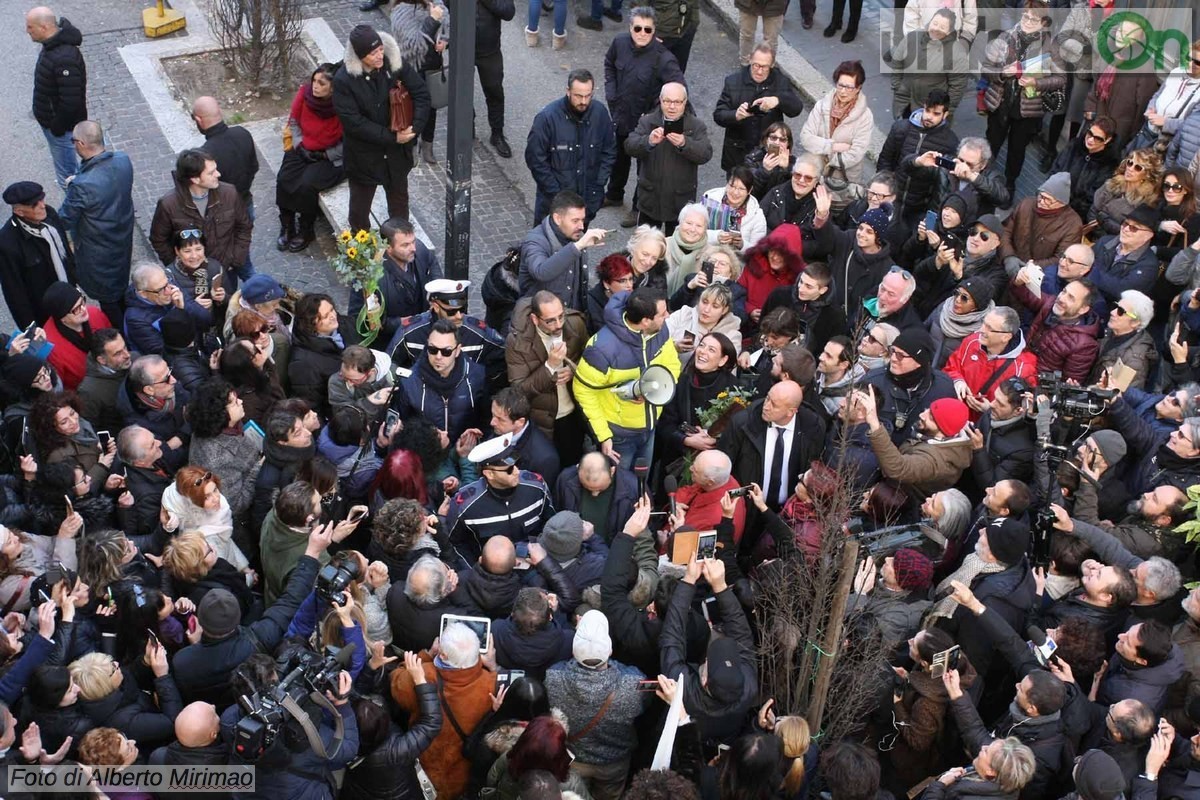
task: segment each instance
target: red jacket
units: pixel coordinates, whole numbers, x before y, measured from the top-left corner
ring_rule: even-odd
[[[47,341],[54,345],[48,357],[48,362],[59,374],[65,388],[69,390],[75,390],[85,377],[88,353],[80,349],[65,339],[59,328],[55,319],[50,318],[42,326],[45,331]],[[93,333],[99,329],[112,327],[110,320],[98,306],[88,305],[89,323]]]
[[[1026,286],[1010,283],[1009,289],[1015,299],[1036,314],[1031,326],[1029,339],[1030,347],[1037,355],[1040,369],[1044,371],[1061,371],[1064,379],[1073,379],[1082,382],[1086,381],[1099,354],[1102,323],[1094,312],[1089,311],[1078,324],[1065,324],[1053,315],[1054,294],[1035,296]]]
[[[1019,340],[1015,347],[998,357],[990,357],[981,344],[979,332],[972,334],[963,340],[957,349],[951,355],[944,368],[946,375],[956,382],[964,380],[973,394],[979,394],[984,385],[991,381],[983,395],[989,400],[993,399],[1000,383],[1014,377],[1019,377],[1036,386],[1037,374],[1037,357],[1026,349],[1023,335],[1018,331]],[[1002,372],[994,381],[990,379],[999,368]],[[971,417],[973,421],[978,419],[978,413],[972,411]]]
[[[289,116],[290,120],[295,120],[302,133],[302,140],[293,144],[301,144],[309,151],[323,151],[341,142],[343,137],[343,130],[340,118],[335,114],[324,118],[319,116],[307,107],[304,100],[305,84],[302,84],[294,97]]]
[[[747,251],[746,266],[738,281],[747,290],[746,311],[750,312],[762,309],[771,291],[780,286],[792,286],[804,268],[802,253],[802,235],[799,227],[792,223],[783,223]],[[768,255],[770,250],[779,250],[785,254],[785,268],[777,273],[770,269]]]
[[[721,499],[728,491],[740,487],[738,481],[732,477],[719,489],[703,492],[694,484],[680,488],[676,494],[676,501],[687,506],[685,517],[685,524],[701,531],[715,530],[722,517]],[[745,509],[746,502],[742,501],[736,504],[734,518],[734,542],[739,543],[744,530],[746,514]]]

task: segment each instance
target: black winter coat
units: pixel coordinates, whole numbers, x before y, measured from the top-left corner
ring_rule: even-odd
[[[39,237],[33,237],[17,224],[17,218],[13,215],[0,231],[0,289],[18,328],[23,328],[35,321],[40,325],[44,324],[50,315],[43,309],[42,300],[46,290],[51,284],[59,280],[50,255],[50,243]],[[47,206],[45,223],[57,231],[66,251],[63,264],[69,284],[76,284],[75,261],[68,242],[67,231],[56,211]]]
[[[71,131],[77,123],[87,119],[86,98],[86,66],[79,46],[82,42],[82,33],[65,18],[59,18],[59,32],[44,42],[35,67],[33,99],[33,113],[39,125],[50,130],[53,135],[60,136]]]
[[[158,698],[157,708],[149,696],[140,690],[132,673],[123,667],[124,677],[122,683],[118,688],[103,698],[91,701],[80,699],[78,703],[82,711],[99,727],[112,727],[144,747],[151,748],[168,744],[174,740],[174,719],[182,710],[183,704],[175,681],[170,674],[154,680],[154,691]]]
[[[894,123],[879,154],[877,169],[896,172],[899,180],[897,203],[906,215],[924,210],[935,198],[938,188],[938,174],[934,171],[918,168],[914,169],[904,163],[911,157],[929,151],[945,153],[957,153],[959,138],[946,120],[932,128],[925,128],[920,121],[921,110],[917,110],[911,117],[898,120]]]
[[[1117,137],[1113,137],[1105,148],[1099,154],[1093,155],[1086,148],[1084,138],[1092,126],[1084,126],[1080,136],[1073,141],[1070,147],[1060,152],[1052,167],[1052,173],[1067,171],[1071,177],[1071,196],[1069,205],[1078,213],[1081,219],[1088,219],[1096,191],[1113,175],[1121,156]]]
[[[652,146],[649,141],[651,131],[664,125],[664,117],[660,108],[643,115],[635,129],[624,141],[626,153],[638,160],[638,210],[655,220],[674,221],[682,208],[697,197],[698,168],[712,159],[712,149],[706,126],[689,108],[681,118],[685,142],[683,148],[676,148],[664,139],[658,146]]]
[[[431,111],[428,89],[421,75],[414,66],[403,62],[398,45],[391,35],[379,31],[385,54],[383,69],[366,73],[362,61],[347,44],[343,64],[334,77],[333,103],[344,130],[345,175],[349,181],[379,186],[387,183],[390,161],[397,165],[391,169],[411,170],[414,163],[413,154],[415,139],[403,144],[396,143],[396,133],[390,130],[389,91],[398,79],[408,91],[413,101],[413,131],[420,132],[424,127]]]
[[[1025,617],[1033,605],[1035,596],[1035,583],[1027,560],[1023,556],[1019,563],[1000,572],[978,576],[972,583],[972,590],[989,609],[995,611],[1015,630],[1023,630]],[[975,622],[975,615],[960,605],[950,619],[940,618],[938,625],[952,634],[964,653],[980,675],[987,674],[995,653],[991,640]]]
[[[478,615],[479,611],[461,586],[433,607],[418,606],[405,595],[405,582],[398,581],[392,584],[387,597],[388,615],[393,635],[393,645],[402,649],[418,651],[428,648],[439,635],[442,614]]]
[[[293,481],[295,475],[301,464],[312,458],[315,451],[315,443],[303,448],[292,447],[273,441],[269,437],[264,440],[264,453],[265,459],[256,478],[255,491],[251,506],[251,522],[253,531],[259,532],[273,505],[277,493]]]
[[[722,151],[721,168],[726,171],[744,163],[746,156],[759,145],[763,134],[771,124],[784,121],[784,117],[797,117],[803,110],[802,100],[791,81],[780,68],[772,68],[766,79],[757,84],[752,78],[749,65],[726,77],[713,114],[716,124],[726,129]],[[739,122],[736,118],[736,111],[742,103],[752,104],[761,97],[777,97],[779,105],[764,113],[757,113]]]
[[[475,20],[476,33],[475,46],[476,57],[487,56],[501,51],[501,35],[502,23],[513,19],[515,15],[515,7],[514,0],[478,0],[476,7]]]
[[[529,634],[521,633],[511,619],[501,619],[493,625],[493,637],[495,644],[497,665],[503,669],[522,669],[532,678],[543,679],[547,668],[554,664],[572,657],[573,630],[558,620],[552,620],[548,625]]]
[[[135,502],[131,510],[135,530],[151,531],[159,524],[162,495],[166,488],[173,483],[173,476],[166,469],[144,468],[126,464],[126,488],[133,495]]]
[[[957,397],[952,382],[945,373],[935,370],[929,378],[911,390],[902,389],[891,378],[889,367],[885,365],[868,373],[864,378],[864,382],[873,385],[879,406],[879,418],[893,423],[892,440],[898,447],[909,438],[919,416],[937,399]]]
[[[656,37],[644,48],[637,48],[627,31],[615,36],[605,55],[605,98],[618,138],[622,140],[634,130],[640,117],[657,107],[661,88],[665,83],[674,82],[686,84],[686,80],[673,53]]]
[[[212,373],[207,360],[196,347],[182,348],[164,347],[163,357],[167,362],[176,381],[189,393],[201,382],[211,377]]]
[[[415,769],[416,761],[439,733],[443,724],[443,713],[435,685],[426,683],[415,687],[419,711],[419,720],[405,732],[393,731],[386,740],[369,753],[363,754],[360,747],[360,758],[347,768],[339,798],[343,800],[422,800],[423,794]]]
[[[765,464],[765,449],[769,425],[762,418],[763,400],[758,400],[735,416],[718,441],[716,448],[729,456],[732,463],[732,474],[742,486],[754,482],[762,486]],[[783,486],[794,487],[798,476],[808,469],[813,460],[819,458],[823,450],[826,431],[824,421],[815,413],[802,405],[797,414],[787,473]]]
[[[357,343],[359,339],[354,323],[347,316],[339,315],[339,330],[344,344],[340,348],[333,338],[320,336],[302,331],[294,331],[292,345],[289,355],[288,378],[292,396],[302,398],[324,419],[329,418],[328,383],[329,377],[340,370],[343,347]]]
[[[790,287],[778,287],[772,290],[763,306],[760,318],[764,317],[777,307],[789,308],[796,312],[801,324],[801,341],[810,352],[817,355],[821,353],[829,339],[837,335],[844,335],[847,330],[846,316],[840,303],[833,303],[833,288],[816,301],[799,301],[796,286]]]
[[[998,427],[993,426],[991,411],[982,414],[977,424],[984,438],[984,449],[973,451],[971,469],[976,485],[980,490],[994,485],[1001,480],[1016,479],[1030,484],[1033,474],[1033,459],[1036,451],[1034,426],[1025,419]]]
[[[203,149],[214,158],[223,181],[233,184],[243,199],[250,194],[253,181],[259,167],[255,145],[251,134],[246,128],[239,126],[231,127],[223,121],[203,131],[205,142]]]
[[[638,482],[632,471],[617,469],[613,480],[615,484],[613,497],[610,506],[608,526],[610,538],[615,540],[633,512],[633,507],[637,500]],[[581,494],[583,490],[578,477],[578,465],[573,465],[562,471],[555,484],[554,495],[554,507],[560,511],[579,511],[581,506]]]
[[[912,270],[918,284],[918,289],[912,302],[922,320],[928,319],[955,291],[962,281],[973,278],[984,281],[990,288],[992,296],[1000,298],[1007,287],[1009,278],[1005,270],[998,249],[979,261],[964,267],[962,279],[956,279],[949,266],[938,267],[935,254],[919,260]]]
[[[190,397],[185,389],[177,383],[175,391],[175,405],[172,411],[152,409],[133,398],[133,390],[127,379],[117,394],[117,407],[123,418],[125,426],[136,425],[151,431],[163,444],[163,462],[167,470],[173,472],[186,464],[190,434],[190,426],[183,414]],[[182,445],[175,449],[168,448],[166,443],[174,437],[181,439]]]
[[[230,763],[230,746],[219,737],[214,743],[205,746],[195,747],[185,747],[177,741],[153,751],[150,755],[148,762],[150,766],[192,767],[220,767]],[[207,800],[211,794],[207,792],[184,792],[172,790],[170,794],[172,800]]]
[[[514,570],[498,575],[486,571],[480,562],[475,562],[470,569],[458,571],[460,591],[464,593],[483,615],[495,619],[506,617],[511,613],[517,595],[523,585],[520,575]]]

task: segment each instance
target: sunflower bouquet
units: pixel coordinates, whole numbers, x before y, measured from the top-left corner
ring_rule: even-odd
[[[364,300],[363,307],[355,322],[364,346],[369,346],[379,334],[384,311],[383,300],[377,290],[383,274],[382,256],[384,248],[381,238],[374,231],[360,230],[353,234],[347,229],[340,232],[336,239],[337,255],[330,260],[339,282],[353,290],[362,292]]]
[[[737,412],[749,406],[754,398],[754,392],[740,387],[734,387],[721,392],[704,407],[695,409],[698,424],[714,438],[719,437]]]

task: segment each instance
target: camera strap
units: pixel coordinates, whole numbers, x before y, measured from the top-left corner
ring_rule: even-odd
[[[344,741],[344,723],[341,715],[328,699],[317,692],[312,692],[309,696],[316,704],[332,714],[335,723],[334,742],[336,743],[331,753],[327,750],[317,730],[308,714],[301,708],[294,698],[289,695],[284,698],[281,704],[300,724],[305,733],[312,751],[321,758],[328,759],[336,757]]]

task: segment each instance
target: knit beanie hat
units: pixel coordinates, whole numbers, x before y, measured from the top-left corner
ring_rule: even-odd
[[[1045,192],[1061,203],[1068,204],[1071,197],[1071,177],[1069,172],[1058,172],[1047,178],[1039,188],[1039,192]]]
[[[33,674],[27,687],[28,696],[35,704],[43,710],[57,708],[65,696],[70,687],[71,677],[69,670],[64,666],[51,666],[45,665],[38,668]]]
[[[42,299],[43,310],[52,318],[59,320],[68,314],[83,297],[79,290],[64,281],[56,281],[47,288]]]
[[[349,41],[357,57],[363,59],[383,43],[378,33],[372,26],[365,24],[359,24],[350,32]]]
[[[192,344],[195,339],[195,325],[185,312],[174,307],[161,319],[159,326],[165,346],[173,348],[185,348]]]
[[[1116,800],[1124,795],[1125,779],[1122,770],[1113,757],[1097,748],[1086,752],[1080,757],[1075,773],[1076,790],[1080,800]]]
[[[993,290],[990,283],[978,277],[971,277],[962,281],[958,286],[966,291],[973,299],[977,310],[982,312],[993,300]]]
[[[241,621],[241,609],[235,596],[228,589],[216,588],[205,594],[197,610],[197,619],[207,637],[217,639],[225,638],[235,632]]]
[[[1100,451],[1104,459],[1110,467],[1121,461],[1127,453],[1127,445],[1121,434],[1113,430],[1106,429],[1092,433],[1091,437]]]
[[[998,517],[991,522],[986,530],[988,548],[998,561],[1006,565],[1010,566],[1018,563],[1027,550],[1030,542],[1030,530],[1028,526],[1010,517]]]
[[[6,381],[19,391],[27,389],[32,385],[37,375],[45,365],[44,361],[28,353],[20,353],[4,360],[3,365],[0,369],[0,373]]]
[[[707,678],[706,689],[713,698],[722,703],[731,703],[740,699],[744,686],[744,677],[742,673],[740,662],[741,657],[736,642],[728,637],[719,637],[711,640],[707,652]]]
[[[932,583],[933,571],[933,562],[926,556],[913,548],[900,548],[893,556],[893,569],[896,581],[900,588],[910,591],[922,591],[928,589]]]
[[[900,332],[894,341],[892,346],[897,347],[919,363],[923,368],[929,368],[932,364],[935,348],[929,333],[922,328],[906,328]]]
[[[942,205],[942,208],[951,208],[956,211],[959,216],[962,226],[971,223],[974,219],[976,210],[974,202],[960,194],[956,193],[948,195]]]
[[[877,208],[868,210],[861,217],[860,222],[870,225],[874,231],[878,240],[882,240],[890,224],[890,220],[893,209],[892,204],[884,202]]]
[[[580,515],[573,511],[559,511],[545,523],[542,531],[538,538],[538,542],[555,561],[560,563],[577,558],[582,547],[583,522]]]
[[[969,420],[970,411],[964,402],[955,398],[941,398],[932,403],[929,410],[934,422],[945,437],[953,437],[958,435]]]
[[[572,646],[572,654],[575,660],[585,667],[594,668],[604,665],[612,655],[612,643],[609,633],[609,623],[606,616],[600,610],[589,610],[581,618],[576,629]]]

